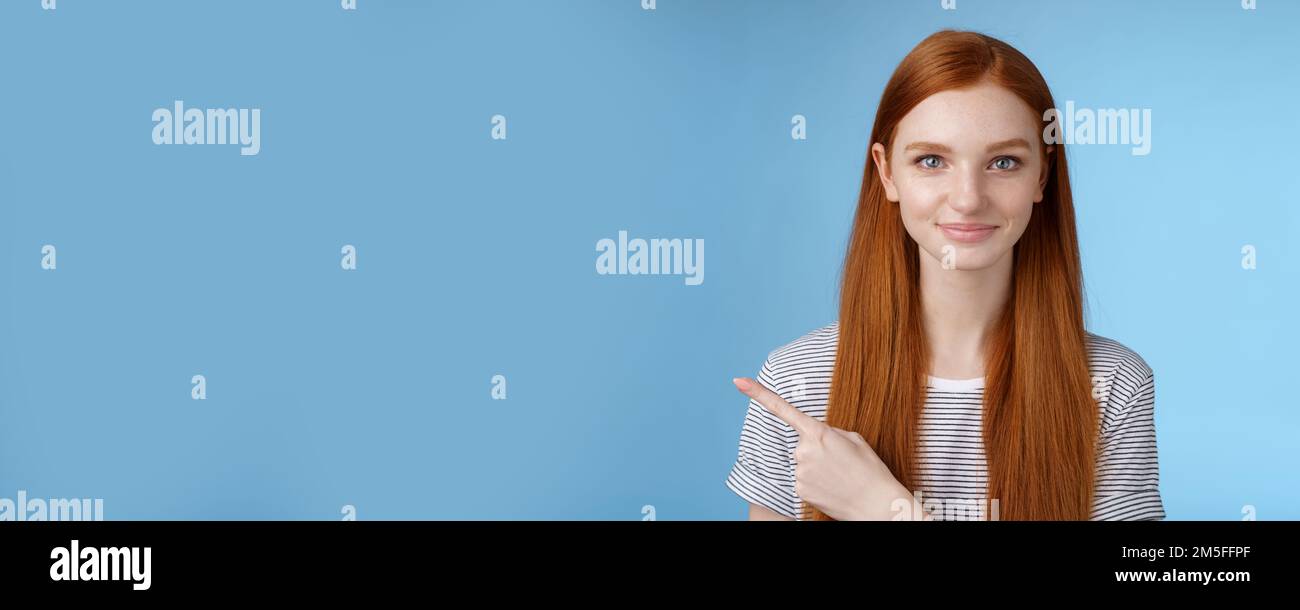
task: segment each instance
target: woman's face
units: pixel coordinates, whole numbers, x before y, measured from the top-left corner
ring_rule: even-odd
[[[903,225],[923,251],[949,269],[973,270],[987,268],[1008,255],[1028,224],[1034,203],[1042,201],[1047,175],[1040,124],[1034,111],[1011,91],[988,82],[973,87],[939,92],[922,101],[899,122],[888,157],[882,143],[873,144],[872,156],[889,200],[898,203]]]

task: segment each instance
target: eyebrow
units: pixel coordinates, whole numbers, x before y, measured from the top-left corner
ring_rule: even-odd
[[[904,152],[916,150],[930,151],[944,153],[951,153],[952,149],[945,145],[931,142],[919,141],[908,144],[905,148]],[[989,151],[1002,150],[1012,148],[1018,148],[1031,149],[1030,143],[1022,138],[1012,138],[1005,140],[996,142],[988,146],[986,150]]]

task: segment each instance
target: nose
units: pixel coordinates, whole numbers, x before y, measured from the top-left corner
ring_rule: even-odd
[[[967,168],[954,174],[956,182],[950,192],[949,207],[965,215],[969,215],[979,211],[985,202],[983,174],[976,168]]]

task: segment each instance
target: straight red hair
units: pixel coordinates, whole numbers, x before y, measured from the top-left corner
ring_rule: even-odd
[[[1081,268],[1064,146],[1057,143],[1050,153],[1043,147],[1048,174],[1043,200],[1034,206],[1029,223],[1013,250],[1013,275],[1007,304],[986,343],[983,436],[988,469],[987,500],[997,500],[1001,520],[1084,520],[1090,517],[1094,491],[1099,409],[1092,392],[1085,338]],[[888,200],[869,152],[842,277],[838,343],[826,422],[838,428],[859,432],[907,489],[916,490],[918,428],[930,363],[919,295],[919,246],[906,232],[896,205]],[[926,38],[902,60],[884,89],[869,141],[890,149],[899,122],[914,106],[935,93],[988,81],[1008,89],[1040,115],[1056,106],[1045,80],[1027,56],[1000,40],[973,32],[940,31]],[[830,520],[826,514],[804,502],[805,519]]]

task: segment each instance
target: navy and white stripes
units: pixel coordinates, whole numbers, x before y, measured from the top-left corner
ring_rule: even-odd
[[[1154,417],[1154,379],[1152,370],[1139,355],[1114,340],[1088,333],[1086,337],[1092,375],[1100,394],[1101,421],[1096,491],[1091,520],[1158,520],[1166,517],[1158,486],[1159,479]],[[933,514],[936,519],[961,520],[984,518],[985,512],[951,507],[983,506],[987,482],[987,468],[981,432],[983,379],[955,380],[929,377],[927,398],[921,417],[917,467],[922,501],[937,500],[946,509]],[[752,399],[740,433],[738,457],[726,479],[727,487],[744,499],[791,518],[797,518],[800,500],[795,492],[793,451],[799,434]],[[757,377],[758,381],[807,414],[824,422],[838,335],[838,322],[820,328],[770,353]]]

